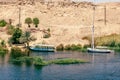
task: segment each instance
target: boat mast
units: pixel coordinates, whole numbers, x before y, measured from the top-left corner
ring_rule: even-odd
[[[95,14],[95,5],[93,5],[93,17],[92,30],[92,46],[91,44],[92,49],[96,48],[94,46],[94,26]]]
[[[106,26],[106,4],[104,7],[104,23]]]

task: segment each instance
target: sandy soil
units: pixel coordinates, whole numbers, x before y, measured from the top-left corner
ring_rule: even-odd
[[[47,39],[42,38],[43,36],[43,32],[39,31],[34,32],[31,34],[37,38],[38,39],[34,42],[31,43],[40,43],[44,41],[45,42],[49,44],[52,44],[57,45],[61,43],[66,44],[76,44],[81,43],[79,44],[84,44],[89,43],[81,38],[85,36],[91,35],[92,19],[93,13],[92,4],[85,3],[81,3],[81,4],[76,6],[76,5],[71,4],[67,6],[60,5],[56,4],[57,3],[46,5],[48,4],[41,4],[40,2],[36,2],[35,5],[22,5],[12,4],[0,5],[0,19],[4,19],[7,21],[10,19],[12,19],[13,23],[13,25],[17,25],[19,22],[19,6],[21,9],[21,21],[22,25],[21,29],[25,30],[29,28],[27,26],[24,22],[25,18],[28,17],[35,18],[33,17],[38,17],[40,20],[39,29],[41,30],[50,28],[51,32],[51,37]],[[96,4],[95,17],[95,35],[98,36],[107,35],[115,33],[119,34],[120,32],[120,3],[104,3],[100,4]],[[7,40],[9,36],[5,33],[5,30],[4,30],[0,32],[0,38],[3,39]],[[104,21],[104,5],[106,5],[106,17],[107,23],[105,26]],[[34,28],[34,25],[30,25],[33,26],[30,28]]]

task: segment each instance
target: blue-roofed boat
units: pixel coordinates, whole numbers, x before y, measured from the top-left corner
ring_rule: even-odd
[[[42,44],[35,44],[37,45],[30,46],[29,49],[33,51],[46,52],[54,52],[55,50],[55,49],[54,45],[50,45]]]

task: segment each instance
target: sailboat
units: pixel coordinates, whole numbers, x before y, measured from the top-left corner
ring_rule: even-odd
[[[94,43],[94,25],[95,13],[95,6],[93,6],[93,17],[92,30],[92,41],[91,48],[87,48],[87,51],[93,53],[111,53],[111,50],[105,49],[101,48],[103,49],[95,48]]]

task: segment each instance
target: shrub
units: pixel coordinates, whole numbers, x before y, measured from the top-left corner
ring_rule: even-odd
[[[90,46],[90,44],[86,44],[82,47],[85,48],[91,47]]]
[[[72,44],[71,46],[71,50],[75,51],[76,50],[81,50],[82,47],[79,43],[78,45]]]
[[[13,35],[14,31],[15,31],[15,27],[11,25],[10,24],[7,28],[7,34],[12,35]]]
[[[49,27],[47,30],[49,33],[51,31]]]
[[[116,43],[116,46],[119,47],[120,47],[120,42]]]
[[[6,54],[8,51],[8,49],[1,46],[0,47],[0,54]]]
[[[64,49],[67,50],[71,50],[71,44],[70,46],[69,44],[65,46]]]
[[[47,38],[51,37],[51,34],[49,33],[45,33],[43,36],[43,38]]]
[[[12,58],[16,58],[24,56],[26,56],[26,52],[21,50],[20,48],[16,47],[12,47],[11,49],[11,53],[10,54]]]
[[[65,50],[64,49],[64,45],[62,44],[58,45],[56,48],[56,50],[61,51]]]
[[[82,49],[82,46],[80,44],[74,45],[76,44],[68,45],[70,44],[66,45],[64,49],[67,50],[78,51]]]
[[[14,33],[13,34],[11,39],[13,39],[10,41],[14,41],[11,43],[15,44],[19,44],[20,43],[19,40],[22,35],[22,30],[18,28],[16,28]]]
[[[42,57],[34,57],[33,62],[34,60],[34,65],[37,66],[44,66],[48,64],[46,61],[44,61]]]
[[[77,50],[79,48],[74,44],[71,45],[71,50]]]
[[[2,27],[6,26],[7,22],[4,20],[0,20],[0,27]]]
[[[116,42],[113,40],[111,41],[109,41],[101,45],[105,46],[104,45],[106,46],[113,47],[117,46],[116,45]]]

